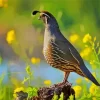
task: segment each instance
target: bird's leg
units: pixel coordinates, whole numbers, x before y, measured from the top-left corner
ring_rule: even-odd
[[[72,84],[67,81],[68,77],[70,73],[71,72],[65,72],[64,75],[64,79],[62,83],[65,84],[66,83],[71,86]]]
[[[62,83],[58,83],[57,86],[60,85],[66,84],[66,83],[71,86],[72,84],[67,81],[68,77],[70,73],[71,72],[65,72],[64,75],[64,79]]]
[[[67,81],[69,74],[69,72],[64,72],[64,78],[63,83],[69,82]]]

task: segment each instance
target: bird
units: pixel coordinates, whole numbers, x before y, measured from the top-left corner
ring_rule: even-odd
[[[73,72],[74,72],[80,75],[81,76],[86,78],[93,82],[95,85],[100,86],[100,84],[98,82],[88,69],[85,64],[83,59],[80,55],[76,48],[68,41],[61,32],[57,21],[56,19],[50,12],[46,11],[38,11],[36,10],[31,13],[34,15],[36,15],[38,13],[40,14],[39,19],[43,21],[45,28],[44,36],[43,53],[45,60],[46,58],[47,63],[51,65],[51,66],[60,70],[64,72],[64,78],[62,83],[64,84],[64,83],[68,82],[68,78],[70,73]]]

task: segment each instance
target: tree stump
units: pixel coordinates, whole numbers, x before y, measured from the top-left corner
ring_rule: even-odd
[[[73,100],[75,100],[75,93],[74,89],[70,88],[72,87],[66,83],[67,84],[57,85],[55,83],[55,85],[48,87],[43,87],[38,90],[38,96],[34,97],[33,97],[27,100],[53,100],[52,99],[55,94],[58,95],[58,100],[60,97],[61,93],[63,93],[63,98],[64,96],[63,100],[68,100],[69,96],[72,95],[73,95]],[[23,99],[15,99],[18,100],[26,100],[25,98]],[[25,96],[24,95],[24,97],[25,97]],[[21,98],[21,97],[20,96],[20,98]]]

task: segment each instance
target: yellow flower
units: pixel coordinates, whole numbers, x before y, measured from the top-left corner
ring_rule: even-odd
[[[97,100],[96,97],[93,97],[92,100]]]
[[[89,55],[91,51],[91,48],[88,47],[86,48],[80,53],[81,57],[84,57]]]
[[[77,85],[78,86],[74,86],[73,88],[75,91],[75,95],[77,99],[81,94],[82,92],[82,87]]]
[[[24,88],[22,87],[18,87],[20,88],[16,88],[14,91],[14,93],[22,91],[24,91]]]
[[[89,89],[89,92],[93,95],[97,92],[95,91],[99,88],[94,84],[92,82],[92,84]]]
[[[95,62],[95,60],[91,60],[90,63],[92,66]]]
[[[10,30],[7,34],[6,40],[10,45],[15,39],[15,31],[14,30]]]
[[[91,40],[91,37],[89,33],[85,35],[83,39],[83,43],[85,43]]]
[[[77,34],[74,34],[69,37],[69,38],[72,43],[75,43],[79,37]]]
[[[40,58],[38,58],[32,57],[31,60],[32,63],[35,64],[40,63]]]
[[[78,78],[76,81],[77,84],[81,84],[82,80],[81,78]]]
[[[22,87],[18,87],[20,88],[16,88],[14,91],[13,97],[14,95],[15,99],[17,95],[15,94],[18,92],[23,91],[24,93],[25,89]]]
[[[49,80],[45,80],[44,83],[46,85],[50,85],[51,83],[51,81]]]
[[[3,0],[0,0],[0,7],[3,7]]]

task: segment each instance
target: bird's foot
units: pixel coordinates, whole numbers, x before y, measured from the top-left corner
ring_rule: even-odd
[[[63,80],[63,82],[56,84],[55,83],[55,87],[65,85],[65,84],[71,86],[73,85],[67,81],[68,82],[64,82]]]
[[[72,83],[66,82],[67,85],[72,86]]]

